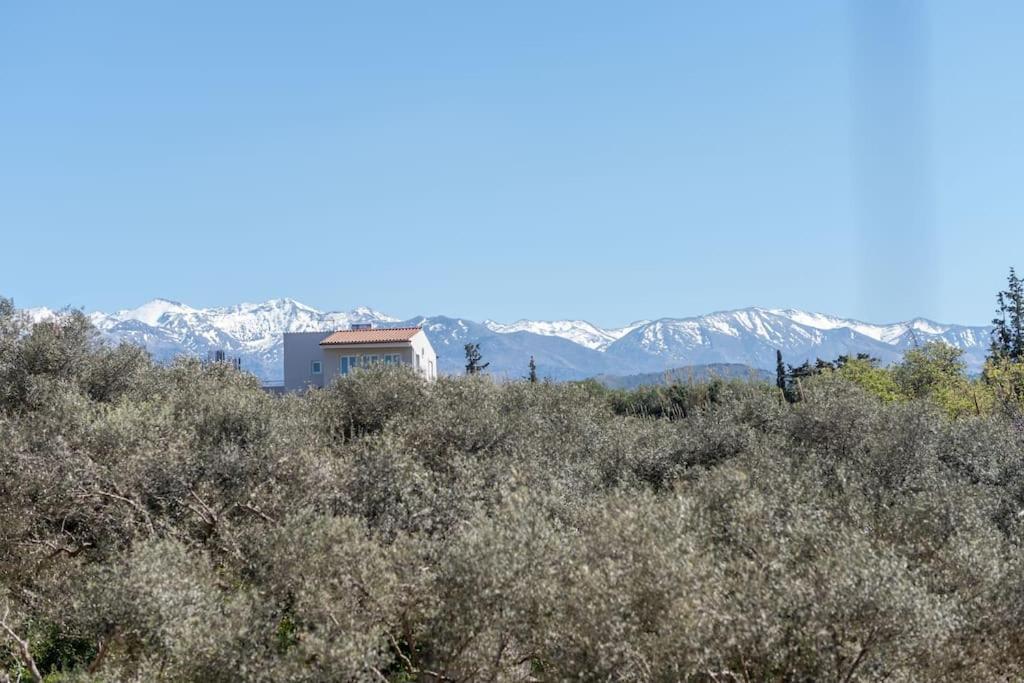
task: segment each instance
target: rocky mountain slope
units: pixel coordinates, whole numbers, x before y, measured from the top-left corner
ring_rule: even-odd
[[[780,348],[789,363],[863,352],[893,363],[909,348],[936,338],[963,349],[969,370],[978,371],[990,344],[988,327],[940,324],[921,318],[899,323],[877,324],[791,309],[748,308],[693,317],[639,321],[621,328],[605,329],[585,321],[520,321],[508,324],[491,321],[479,322],[443,316],[419,317],[403,321],[366,307],[326,313],[288,298],[220,308],[197,308],[159,298],[136,308],[107,313],[95,312],[88,315],[107,340],[143,345],[161,362],[183,353],[205,357],[215,349],[241,357],[243,367],[269,382],[282,379],[282,333],[288,332],[344,329],[354,323],[423,325],[440,358],[442,372],[462,372],[464,343],[479,343],[491,373],[508,378],[524,376],[530,356],[535,357],[540,375],[556,379],[574,379],[601,375],[619,376],[658,372],[685,366],[736,364],[767,370],[775,368],[775,350]],[[37,320],[53,314],[49,309],[35,309],[30,312]]]

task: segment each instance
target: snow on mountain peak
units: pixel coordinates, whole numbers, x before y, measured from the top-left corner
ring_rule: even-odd
[[[917,318],[907,321],[885,324],[873,324],[856,320],[792,309],[763,309],[767,312],[785,317],[800,325],[821,330],[832,330],[846,328],[875,340],[893,345],[911,330],[935,336],[946,334],[953,326],[940,324],[924,318]]]
[[[393,317],[380,312],[372,308],[364,306],[360,306],[352,309],[348,313],[350,317],[358,319],[368,319],[381,322],[400,322],[399,318]]]
[[[506,324],[488,320],[483,323],[491,331],[503,334],[518,332],[528,332],[545,336],[554,336],[563,338],[591,349],[604,350],[612,343],[617,340],[643,323],[636,323],[622,328],[604,329],[582,320],[536,321],[522,319],[512,323]]]
[[[946,333],[951,327],[947,325],[942,325],[926,319],[920,318],[916,318],[910,322],[910,327],[916,331],[924,332],[928,334],[939,335]]]
[[[192,313],[196,310],[177,302],[160,298],[156,298],[136,308],[120,310],[113,315],[118,321],[133,320],[139,321],[152,326],[157,324],[163,316],[170,314]]]

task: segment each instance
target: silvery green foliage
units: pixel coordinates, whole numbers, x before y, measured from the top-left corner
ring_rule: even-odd
[[[184,361],[160,368],[129,350],[103,347],[75,312],[33,329],[0,305],[0,611],[4,624],[0,671],[24,681],[31,672],[10,633],[30,643],[31,660],[53,681],[218,681],[897,680],[1014,680],[1024,677],[1024,451],[1019,434],[1000,414],[954,418],[928,398],[885,403],[835,375],[802,383],[803,400],[790,406],[772,387],[741,382],[678,388],[671,407],[645,403],[636,411],[592,385],[495,383],[482,376],[425,382],[402,368],[374,368],[307,395],[275,398],[233,368]]]

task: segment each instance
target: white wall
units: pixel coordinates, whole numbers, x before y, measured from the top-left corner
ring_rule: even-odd
[[[417,353],[419,355],[420,361],[419,371],[429,380],[433,380],[437,378],[437,356],[425,333],[422,330],[415,335],[411,339],[413,353],[413,362],[415,366]]]

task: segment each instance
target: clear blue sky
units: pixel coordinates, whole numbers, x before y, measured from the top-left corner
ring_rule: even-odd
[[[1024,263],[1024,2],[961,2],[715,2],[711,3],[479,2],[98,2],[3,2],[0,7],[0,291],[24,306],[130,307],[157,295],[204,307],[287,295],[325,309],[367,304],[400,316],[442,313],[476,318],[585,318],[602,325],[751,305],[803,307],[884,322],[920,314],[949,322],[985,323],[1008,265]]]

